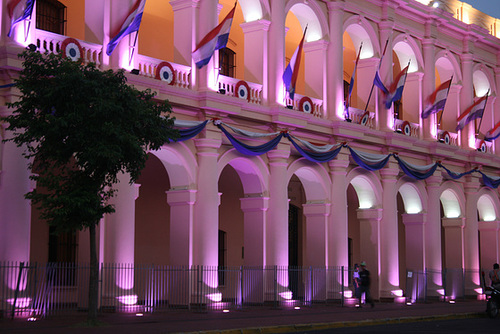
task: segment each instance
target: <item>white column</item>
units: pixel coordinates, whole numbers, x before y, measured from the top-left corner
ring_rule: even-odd
[[[305,77],[306,87],[306,96],[323,99],[323,93],[325,89],[327,77],[325,69],[326,67],[326,54],[328,43],[322,39],[317,41],[304,44]]]
[[[357,209],[357,216],[360,223],[360,260],[367,262],[367,267],[371,274],[371,293],[373,298],[377,299],[382,296],[380,293],[381,287],[380,283],[382,278],[381,275],[381,249],[382,245],[380,228],[382,216],[382,209]]]
[[[368,59],[360,59],[358,65],[357,70],[357,78],[356,83],[357,89],[357,104],[359,109],[364,109],[365,108],[369,98],[370,100],[367,110],[376,113],[377,91],[380,88],[374,87],[372,92],[373,81],[375,76],[376,70],[381,59],[373,57]],[[372,93],[371,98],[370,96],[370,92]],[[356,98],[353,95],[352,99]]]
[[[266,234],[265,234],[267,222],[266,218],[266,214],[269,207],[269,197],[247,197],[240,199],[241,203],[241,208],[244,214],[244,260],[245,266],[266,266],[266,251],[265,247],[266,243]]]
[[[479,222],[478,226],[480,237],[480,248],[481,260],[480,258],[481,269],[490,269],[494,263],[498,263],[500,256],[500,246],[499,241],[500,221],[493,221],[487,222],[483,221]]]
[[[268,66],[268,85],[267,89],[268,99],[268,105],[284,105],[284,87],[282,81],[282,75],[284,71],[285,51],[285,40],[284,36],[285,32],[285,0],[275,0],[270,2],[271,10],[271,23],[269,27],[269,37],[268,56],[267,60]]]
[[[446,269],[464,269],[464,234],[465,218],[460,217],[458,218],[443,218],[442,221],[445,237],[445,253]]]
[[[443,178],[436,173],[425,180],[427,187],[428,196],[427,207],[427,220],[424,227],[425,245],[425,260],[424,268],[433,273],[440,273],[443,268],[442,260],[441,219],[441,207],[440,196],[441,196],[440,187]],[[436,297],[441,295],[440,292],[442,284],[443,283],[441,274],[430,274],[428,281],[428,295]]]
[[[428,20],[425,24],[426,34],[426,38],[423,39],[422,44],[424,60],[424,72],[422,89],[423,93],[423,101],[425,102],[435,89],[435,33],[433,28],[435,24],[434,20]],[[421,109],[418,114],[420,119],[421,131],[422,138],[429,139],[436,138],[436,115],[429,116],[427,119],[421,119],[420,115],[422,111]],[[426,106],[424,102],[424,109]]]
[[[304,210],[303,212],[306,219],[306,227],[305,266],[322,267],[326,266],[326,237],[327,223],[329,219],[330,209],[330,203],[312,203],[303,205]]]
[[[465,53],[461,55],[462,73],[462,89],[460,95],[460,113],[464,112],[469,106],[473,104],[474,100],[473,75],[473,61],[474,57],[472,53]],[[472,121],[461,130],[461,147],[466,149],[471,147],[475,148],[475,121]],[[457,118],[461,115],[458,113]]]
[[[480,187],[480,176],[474,175],[468,175],[464,184],[466,199],[464,238],[464,269],[472,271],[476,271],[480,269],[479,264],[478,215],[478,195],[477,193]],[[465,284],[466,288],[466,294],[471,295],[476,295],[475,289],[480,288],[480,282],[479,275],[467,275]]]
[[[493,124],[496,125],[499,121],[500,123],[500,98],[496,98],[494,106],[494,111]],[[500,66],[496,66],[494,70],[495,70],[495,79],[496,87],[500,87]],[[500,141],[498,140],[493,141],[494,153],[498,154],[499,151],[500,153]],[[500,63],[500,53],[497,53],[497,64]]]
[[[198,161],[197,192],[197,200],[194,207],[193,238],[193,265],[218,266],[218,234],[220,197],[218,192],[217,161],[219,155],[217,151],[221,144],[220,133],[218,138],[205,138],[195,139],[195,144],[197,149]],[[212,282],[214,285],[216,287],[216,282]]]
[[[337,2],[327,2],[328,9],[329,29],[330,40],[327,49],[326,75],[327,81],[325,86],[326,90],[323,99],[325,117],[332,120],[342,120],[344,111],[343,104],[343,98],[344,94],[343,89],[343,20],[345,4],[342,0]]]
[[[392,55],[393,43],[393,32],[394,22],[386,20],[384,20],[379,24],[380,34],[380,39],[382,51],[385,46],[386,41],[388,41],[386,52],[381,61],[380,76],[382,81],[387,87],[393,82],[393,59]],[[394,121],[393,112],[393,104],[390,109],[386,109],[385,104],[382,98],[378,99],[377,124],[379,130],[393,131],[393,125]],[[375,87],[373,93],[382,96],[379,88]]]
[[[2,154],[0,179],[0,261],[29,261],[30,257],[31,223],[31,208],[30,201],[24,198],[24,195],[31,190],[32,182],[29,180],[30,172],[28,168],[28,160],[22,156],[24,149],[17,147],[13,142],[0,143]]]
[[[172,7],[174,14],[174,62],[180,64],[195,67],[195,66],[192,60],[192,52],[196,46],[196,35],[197,27],[196,10],[200,1],[201,0],[170,0],[170,4]]]
[[[424,262],[424,227],[426,219],[426,214],[421,213],[419,214],[403,214],[402,219],[405,226],[406,259],[406,268],[409,270],[418,271],[422,271],[425,269]]]
[[[105,32],[105,22],[110,22],[105,20],[105,1],[99,0],[85,0],[85,41],[98,44],[103,44]]]
[[[244,76],[246,81],[263,84],[263,87],[268,87],[268,70],[269,65],[266,57],[268,53],[268,34],[271,22],[267,20],[262,19],[260,20],[251,22],[243,23],[240,25],[244,33],[244,40],[245,46],[244,50],[245,68]],[[268,92],[265,88],[263,91],[263,100],[265,104],[267,104],[268,98]]]
[[[382,206],[383,210],[383,214],[380,229],[380,240],[381,244],[380,257],[380,297],[393,298],[395,290],[399,290],[399,265],[398,242],[397,194],[396,183],[399,170],[397,163],[393,162],[389,162],[387,166],[379,171],[382,178],[383,192]]]
[[[422,83],[423,73],[419,72],[412,73],[408,73],[403,93],[402,102],[403,100],[403,108],[402,119],[409,122],[419,124],[421,120],[420,115],[423,107],[422,104],[423,97],[422,96]],[[419,135],[422,139],[424,135],[423,131],[423,127],[420,127],[420,131]]]
[[[109,25],[104,27],[105,31],[104,37],[103,54],[103,60],[104,64],[108,64],[112,68],[122,68],[128,70],[135,69],[134,58],[130,59],[135,41],[136,33],[133,33],[123,37],[112,53],[111,56],[107,57],[106,52],[107,45],[112,38],[118,33],[120,28],[124,21],[130,13],[131,7],[132,9],[136,1],[130,0],[110,0],[109,7],[108,18],[105,17],[105,20],[109,20]],[[134,57],[137,53],[138,49],[138,41],[137,41],[134,53]],[[105,13],[108,7],[105,3]]]
[[[266,233],[267,265],[288,266],[289,262],[288,253],[288,216],[289,204],[287,191],[288,187],[287,170],[288,165],[287,160],[290,154],[290,146],[280,143],[277,148],[267,153],[269,160],[270,171],[269,186],[269,207],[266,228]]]
[[[196,190],[185,189],[187,190],[170,190],[166,192],[167,196],[167,201],[170,207],[170,265],[179,266],[191,266],[193,263],[193,244],[192,240],[193,236],[194,205],[197,193]]]

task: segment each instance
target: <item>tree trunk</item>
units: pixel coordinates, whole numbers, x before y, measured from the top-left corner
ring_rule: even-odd
[[[94,223],[89,227],[90,237],[90,268],[89,291],[89,301],[88,320],[89,324],[94,324],[97,322],[98,302],[98,278],[99,270],[97,258],[96,237],[96,224]]]

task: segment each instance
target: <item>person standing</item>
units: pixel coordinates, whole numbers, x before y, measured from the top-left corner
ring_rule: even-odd
[[[500,289],[500,276],[499,267],[500,267],[498,263],[495,263],[493,266],[493,271],[492,269],[489,273],[489,277],[491,282],[491,286],[492,286],[496,289]]]
[[[353,280],[354,294],[355,298],[359,301],[361,300],[361,282],[359,272],[359,266],[357,263],[355,264],[354,265]],[[356,304],[356,307],[360,307],[361,303],[360,302]]]
[[[361,299],[363,292],[365,295],[365,302],[370,304],[372,308],[374,307],[374,303],[372,297],[371,299],[370,286],[371,280],[369,271],[366,267],[366,262],[362,261],[364,262],[361,262],[361,270],[359,273],[360,280],[360,284],[359,303],[361,308]]]

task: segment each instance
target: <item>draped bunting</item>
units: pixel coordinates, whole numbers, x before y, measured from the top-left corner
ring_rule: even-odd
[[[450,170],[438,162],[439,167],[443,168],[448,174],[451,178],[455,180],[459,179],[464,176],[470,174],[474,172],[476,172],[476,170],[474,169],[467,172],[461,173],[456,173]]]
[[[310,161],[318,163],[324,163],[336,158],[343,146],[348,148],[353,159],[360,167],[370,171],[375,171],[384,168],[392,155],[395,158],[403,172],[414,179],[423,180],[433,175],[438,166],[443,168],[452,179],[457,180],[466,175],[476,172],[481,173],[484,185],[491,188],[496,188],[500,186],[500,177],[489,176],[480,171],[475,169],[462,173],[455,173],[444,166],[439,162],[423,166],[417,166],[403,160],[396,154],[383,155],[363,152],[354,149],[347,145],[340,144],[332,145],[316,145],[287,133],[278,132],[268,133],[260,133],[243,130],[229,125],[217,120],[212,120],[214,124],[224,133],[234,147],[242,154],[254,156],[260,155],[268,152],[276,147],[283,137],[286,137],[303,157]],[[178,141],[183,141],[191,138],[199,134],[210,120],[202,121],[190,121],[174,120],[174,127],[187,128],[179,130],[180,134]],[[238,140],[225,129],[225,127],[229,128],[235,133],[248,138],[258,138],[276,136],[268,142],[257,146],[247,145]]]
[[[397,161],[400,167],[406,175],[416,179],[421,180],[425,179],[433,175],[438,166],[438,163],[434,163],[429,165],[421,166],[417,166],[404,161],[397,156],[398,155],[393,155]]]
[[[357,164],[363,168],[370,171],[374,171],[384,168],[387,163],[389,159],[392,154],[385,155],[381,155],[357,151],[352,148],[347,146],[351,153],[352,157]]]
[[[500,177],[494,177],[488,176],[482,172],[481,171],[477,171],[482,175],[483,181],[483,182],[487,187],[494,188],[496,189],[500,184]]]
[[[192,138],[199,134],[205,127],[209,120],[206,120],[197,125],[191,127],[186,129],[180,129],[179,132],[180,135],[178,141],[184,141]],[[178,120],[174,121],[174,126],[183,127],[188,124],[187,121],[176,121]]]
[[[243,143],[239,141],[230,134],[221,124],[217,124],[217,127],[223,132],[233,145],[237,151],[243,154],[254,156],[260,155],[266,153],[271,150],[275,148],[281,140],[283,136],[283,133],[278,134],[275,138],[268,142],[264,144],[256,146],[251,146]]]
[[[314,162],[320,163],[327,162],[333,159],[337,156],[340,151],[342,147],[343,146],[339,144],[336,149],[332,150],[333,151],[322,152],[306,151],[300,147],[296,141],[287,133],[286,132],[285,137],[288,138],[300,154],[308,160]]]

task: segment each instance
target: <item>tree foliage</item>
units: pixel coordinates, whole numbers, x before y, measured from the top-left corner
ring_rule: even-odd
[[[155,150],[177,138],[177,131],[172,128],[171,108],[168,102],[158,103],[150,90],[140,91],[127,83],[127,79],[123,71],[101,71],[92,63],[87,65],[53,54],[43,54],[26,50],[20,56],[24,58],[23,67],[16,85],[21,94],[20,100],[8,105],[14,111],[2,120],[8,123],[7,130],[13,135],[6,139],[26,148],[25,155],[29,160],[29,166],[35,173],[31,178],[37,182],[37,188],[25,196],[40,205],[42,217],[58,231],[82,229],[97,223],[103,215],[115,211],[108,201],[113,195],[113,186],[120,172],[130,173],[132,183],[137,179],[147,160],[147,150]]]

